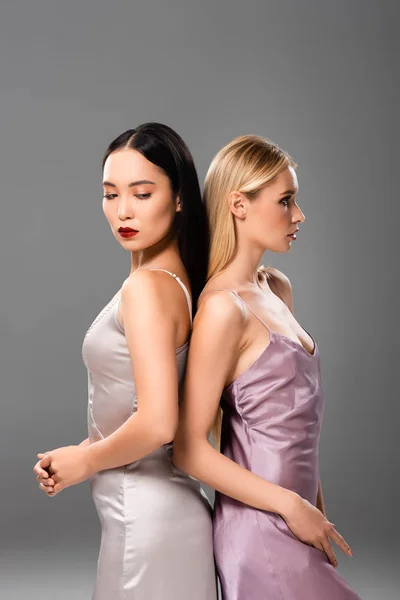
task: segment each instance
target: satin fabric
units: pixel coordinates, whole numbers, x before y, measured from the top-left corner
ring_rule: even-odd
[[[102,532],[96,582],[92,600],[217,600],[215,567],[212,544],[211,508],[197,481],[191,478],[175,467],[171,461],[172,445],[168,444],[142,459],[122,467],[98,472],[91,479],[91,490],[101,524]],[[83,358],[88,371],[88,420],[89,442],[93,443],[109,435],[125,422],[137,409],[134,375],[124,332],[118,318],[118,295],[97,316],[86,334],[82,349]],[[186,343],[177,352],[177,363],[180,384],[184,376],[188,347]],[[154,376],[157,377],[157,365],[154,365]]]
[[[220,452],[264,479],[296,492],[316,506],[319,479],[318,448],[324,401],[321,385],[319,349],[314,341],[314,354],[309,353],[303,346],[287,337],[272,331],[261,321],[270,330],[270,343],[254,364],[224,390],[221,404],[224,411]],[[300,541],[294,536],[282,518],[274,513],[255,509],[217,492],[214,515],[214,548],[223,594],[223,600],[334,600],[355,600],[359,598],[330,563],[323,552]]]

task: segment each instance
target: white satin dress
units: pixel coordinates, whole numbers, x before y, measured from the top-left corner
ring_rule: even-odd
[[[171,461],[172,444],[168,444],[143,458],[130,464],[96,473],[91,479],[91,490],[101,524],[102,532],[96,582],[92,600],[217,600],[217,591],[212,536],[211,507],[198,482],[175,467]],[[103,309],[87,331],[82,348],[83,359],[88,371],[88,427],[90,444],[108,436],[122,425],[137,409],[134,374],[123,328],[118,318],[119,293]],[[179,385],[183,381],[189,344],[187,343],[176,351]],[[191,315],[191,302],[187,289],[177,276],[165,271],[175,278],[185,293]],[[157,376],[157,364],[153,376]]]

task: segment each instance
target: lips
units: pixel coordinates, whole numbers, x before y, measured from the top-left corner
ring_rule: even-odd
[[[131,228],[127,227],[120,227],[118,230],[119,233],[121,237],[126,238],[131,238],[137,235],[138,234],[138,230],[135,230]]]

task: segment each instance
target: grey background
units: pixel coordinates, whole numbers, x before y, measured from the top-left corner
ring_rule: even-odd
[[[395,436],[398,425],[397,369],[399,350],[398,305],[398,154],[395,104],[397,24],[394,1],[248,1],[244,2],[169,0],[138,2],[3,0],[0,11],[0,153],[1,189],[0,251],[1,293],[0,312],[1,426],[1,560],[0,597],[10,599],[90,598],[99,542],[99,526],[87,483],[67,490],[55,499],[48,499],[37,489],[32,470],[36,452],[80,441],[86,436],[86,372],[81,359],[81,344],[87,328],[127,275],[130,264],[109,231],[101,209],[101,155],[112,138],[123,131],[149,119],[167,123],[180,133],[194,153],[201,180],[215,151],[239,134],[256,133],[269,137],[293,154],[299,165],[300,203],[307,219],[290,254],[266,259],[289,275],[293,285],[296,317],[319,340],[326,404],[321,444],[321,472],[328,514],[352,546],[354,559],[339,556],[341,571],[365,600],[398,598],[398,488],[394,485],[399,456]]]

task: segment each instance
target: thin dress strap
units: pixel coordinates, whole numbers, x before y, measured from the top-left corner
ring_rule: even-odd
[[[238,298],[241,303],[245,314],[246,308],[265,326],[270,333],[271,333],[271,329],[270,328],[260,316],[248,305],[239,294],[239,293],[232,289],[226,288],[216,288],[214,289],[205,291],[200,295],[204,295],[211,292],[218,291],[225,291],[230,292]]]
[[[192,319],[193,321],[192,312],[192,305],[190,295],[185,285],[177,275],[167,270],[159,268],[154,268],[156,269],[148,269],[146,270],[157,271],[162,271],[169,274],[170,275],[176,280],[183,290],[185,294],[188,306],[190,319],[190,325],[192,328]]]

